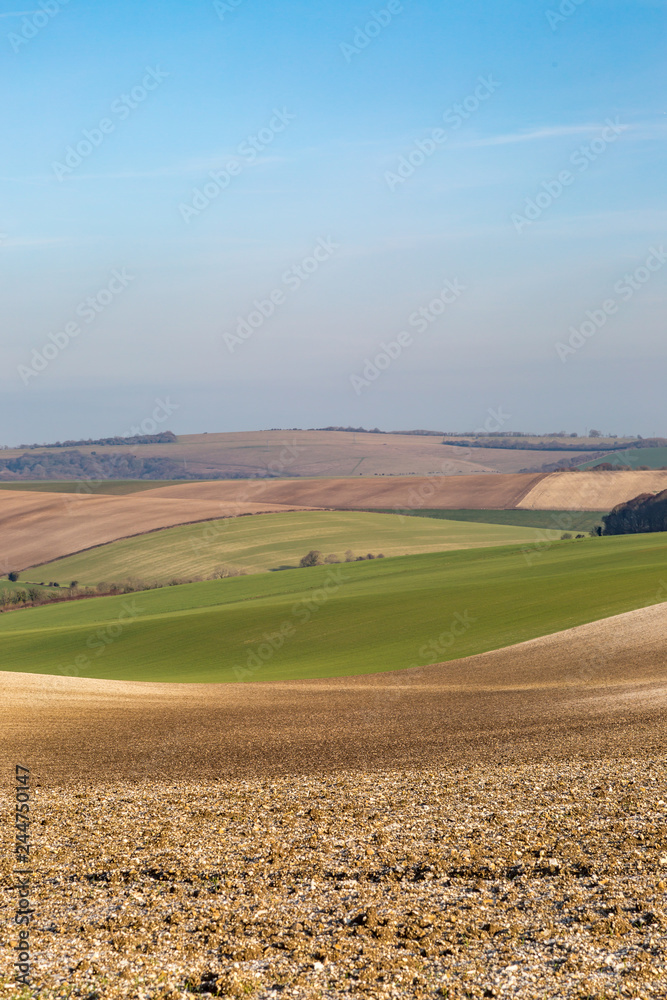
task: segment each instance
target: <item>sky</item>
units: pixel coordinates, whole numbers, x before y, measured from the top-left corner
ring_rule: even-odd
[[[665,0],[402,0],[360,3],[343,0],[207,0],[101,4],[76,0],[40,0],[23,6],[0,0],[0,38],[3,108],[0,224],[1,296],[0,445],[126,434],[139,427],[186,433],[339,425],[447,430],[494,429],[664,435],[665,297],[667,274]]]

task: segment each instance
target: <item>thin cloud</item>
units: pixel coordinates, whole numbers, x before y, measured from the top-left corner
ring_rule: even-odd
[[[479,147],[505,145],[543,140],[581,134],[588,134],[604,128],[605,123],[590,123],[592,124],[550,126],[544,127],[525,132],[508,133],[501,135],[484,137],[457,143],[458,147]],[[627,124],[624,128],[631,128]]]

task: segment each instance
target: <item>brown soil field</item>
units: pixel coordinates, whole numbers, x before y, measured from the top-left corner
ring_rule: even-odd
[[[520,508],[555,510],[609,510],[618,503],[624,502],[643,493],[656,493],[667,488],[667,470],[633,471],[574,472],[552,473],[539,480],[529,492],[516,504]]]
[[[272,431],[217,433],[179,436],[177,443],[123,446],[81,446],[77,449],[86,455],[93,451],[100,455],[133,454],[140,458],[161,457],[184,463],[187,470],[203,478],[219,474],[249,477],[270,473],[312,477],[338,477],[364,475],[422,475],[496,472],[510,473],[577,456],[583,462],[595,455],[596,451],[582,452],[527,450],[519,451],[490,448],[472,448],[443,445],[441,436],[276,430]],[[4,459],[23,455],[22,448],[3,451]]]
[[[661,750],[667,738],[667,602],[492,652],[433,666],[373,675],[293,682],[214,685],[135,683],[0,672],[2,755],[7,764],[26,752],[50,783],[76,781],[84,771],[92,780],[190,779],[195,766],[199,778],[211,780],[222,774],[242,778],[352,770],[564,759],[574,756]]]
[[[413,476],[384,478],[366,477],[339,479],[230,481],[179,484],[145,491],[144,496],[169,497],[246,502],[251,498],[264,498],[270,503],[327,506],[339,509],[367,507],[390,508],[396,506],[411,508],[468,509],[606,510],[641,493],[655,493],[667,488],[667,470],[642,471],[537,473],[423,477]]]
[[[0,573],[19,570],[110,541],[180,524],[241,515],[297,509],[263,502],[223,502],[212,499],[189,499],[152,497],[141,494],[117,497],[0,490]]]
[[[663,1000],[667,992],[666,834],[667,756],[643,754],[641,758],[392,771],[381,775],[340,772],[331,777],[229,780],[94,785],[86,778],[66,788],[32,787],[33,829],[29,901],[35,912],[30,933],[32,989],[21,993],[11,984],[18,930],[8,918],[0,926],[0,988],[5,996],[49,1000],[191,1000],[202,995],[267,1000],[336,1000],[340,998],[451,1000],[513,997],[517,1000]],[[16,879],[7,853],[0,862],[0,900],[8,917],[18,904]]]
[[[225,502],[235,501],[245,503],[260,498],[270,503],[327,507],[343,509],[403,507],[407,508],[474,509],[512,509],[542,479],[543,473],[525,474],[448,476],[365,477],[336,479],[284,479],[245,481],[230,480],[204,483],[186,483],[144,491],[142,497],[173,497]]]
[[[8,997],[186,1000],[204,995],[271,1000],[362,998],[569,1000],[608,1000],[613,996],[657,1000],[667,995],[667,603],[464,660],[391,674],[298,683],[209,686],[133,684],[0,672],[2,813],[13,807],[10,779],[17,761],[31,770],[30,878],[32,987],[20,994],[11,973],[18,931],[10,919],[0,924],[0,987]],[[13,913],[19,897],[7,821],[0,858],[0,905]]]

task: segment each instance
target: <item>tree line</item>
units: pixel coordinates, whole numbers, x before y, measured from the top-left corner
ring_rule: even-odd
[[[197,480],[202,478],[201,474],[188,471],[182,462],[170,458],[152,457],[140,458],[129,453],[113,454],[86,454],[75,449],[70,451],[44,452],[31,452],[12,458],[0,458],[0,481],[35,480],[97,480],[120,479],[159,480]],[[233,474],[217,471],[206,472],[206,479],[235,478]]]
[[[626,502],[617,505],[606,515],[602,519],[604,523],[603,534],[608,535],[667,531],[667,489],[655,494],[642,494]]]
[[[152,444],[177,443],[177,436],[170,431],[166,431],[158,434],[137,435],[129,437],[116,436],[107,438],[58,441],[53,443],[45,444],[22,444],[17,447],[21,449],[32,450],[42,448],[70,448],[90,446],[122,446],[142,444]]]

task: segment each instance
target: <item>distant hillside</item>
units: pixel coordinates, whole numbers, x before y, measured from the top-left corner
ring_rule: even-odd
[[[139,438],[110,438],[70,446],[57,441],[52,447],[43,446],[0,450],[0,481],[119,479],[155,479],[184,480],[396,476],[432,476],[518,472],[529,464],[572,459],[572,452],[498,447],[498,439],[490,439],[488,447],[481,444],[466,447],[444,444],[441,434],[413,433],[384,433],[353,428],[341,430],[278,430],[173,436],[170,432]],[[581,461],[597,456],[597,447],[576,456]]]
[[[611,512],[603,517],[604,526],[603,534],[608,535],[667,531],[667,489],[657,494],[641,494],[634,498],[613,508]]]
[[[197,473],[188,471],[182,463],[171,458],[151,457],[138,457],[130,453],[112,454],[85,454],[79,450],[28,452],[13,458],[0,458],[0,482],[47,480],[116,480],[120,479],[159,480],[191,480],[201,478]],[[222,476],[211,473],[208,478],[219,478]]]

